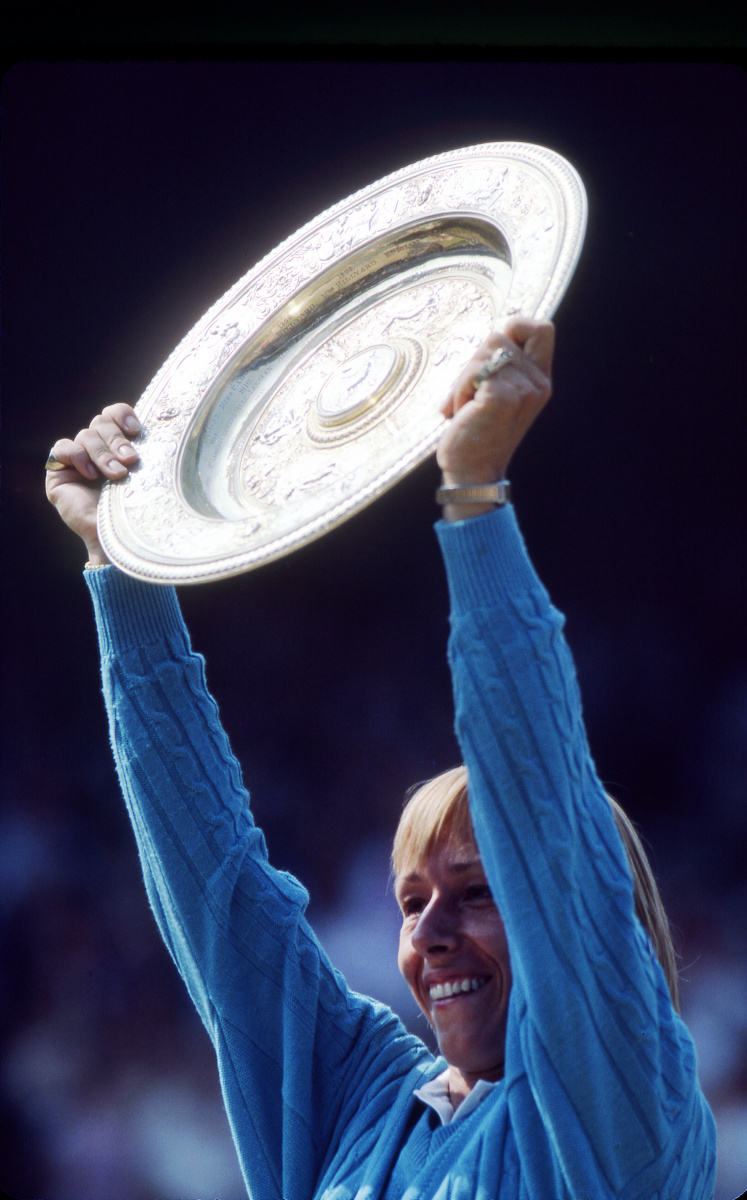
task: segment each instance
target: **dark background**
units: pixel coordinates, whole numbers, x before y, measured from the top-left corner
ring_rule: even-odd
[[[73,436],[105,402],[136,399],[177,342],[215,299],[279,241],[341,197],[418,158],[482,141],[518,140],[548,145],[574,163],[588,188],[589,222],[583,257],[559,313],[555,398],[511,467],[517,510],[533,558],[567,624],[581,679],[590,738],[601,776],[639,824],[648,843],[682,950],[684,1012],[698,1043],[703,1081],[718,1117],[722,1147],[720,1198],[747,1185],[747,770],[744,319],[746,78],[732,62],[356,61],[22,61],[6,74],[3,92],[3,811],[0,828],[3,1056],[0,1183],[17,1196],[136,1199],[157,1194],[242,1194],[221,1112],[210,1047],[155,932],[110,760],[89,602],[79,574],[85,554],[43,499],[43,461],[56,437]],[[183,605],[277,864],[297,872],[312,894],[311,912],[355,984],[373,988],[363,968],[393,923],[386,885],[386,849],[407,785],[457,761],[446,660],[447,602],[432,526],[436,469],[428,463],[362,515],[292,557],[232,581],[181,590]]]

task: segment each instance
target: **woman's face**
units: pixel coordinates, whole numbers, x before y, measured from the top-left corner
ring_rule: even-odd
[[[476,845],[471,841],[447,839],[424,862],[405,870],[396,878],[395,891],[403,916],[398,957],[399,968],[436,1035],[442,1055],[461,1078],[465,1095],[478,1079],[496,1080],[503,1076],[506,1022],[511,976],[508,948],[503,923],[490,893]]]

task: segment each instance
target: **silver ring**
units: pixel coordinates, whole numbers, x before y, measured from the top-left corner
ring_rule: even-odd
[[[51,449],[45,464],[45,471],[58,471],[66,469],[66,465],[57,458]]]
[[[493,353],[491,357],[475,375],[473,379],[474,386],[477,387],[488,378],[498,372],[510,363],[514,357],[514,350],[508,347],[503,347]]]

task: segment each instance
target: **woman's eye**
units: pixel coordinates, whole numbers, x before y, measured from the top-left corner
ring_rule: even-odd
[[[406,897],[401,902],[401,909],[404,917],[420,914],[424,906],[424,902],[422,898],[418,897]]]
[[[481,900],[492,901],[492,894],[487,884],[475,884],[466,889],[466,898],[470,901],[479,901]]]

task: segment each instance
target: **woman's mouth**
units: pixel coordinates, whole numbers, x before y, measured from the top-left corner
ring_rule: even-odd
[[[431,1002],[446,999],[480,990],[488,981],[488,977],[466,977],[456,978],[446,982],[437,984],[429,988],[429,995]]]

